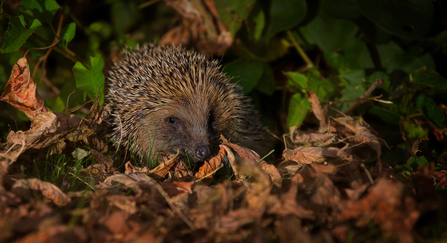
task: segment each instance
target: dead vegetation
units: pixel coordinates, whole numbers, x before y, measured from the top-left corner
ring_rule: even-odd
[[[82,120],[67,114],[54,114],[46,109],[36,92],[26,61],[22,57],[13,70],[10,80],[1,98],[25,112],[33,124],[28,131],[10,131],[5,148],[0,153],[0,241],[29,242],[282,242],[359,242],[367,240],[410,242],[420,240],[414,228],[422,216],[443,208],[433,186],[445,189],[447,176],[446,170],[435,171],[427,165],[414,173],[412,179],[404,183],[396,179],[394,172],[380,159],[383,142],[361,117],[342,116],[335,118],[327,117],[327,106],[322,109],[317,96],[309,92],[309,100],[320,125],[316,131],[303,132],[293,127],[284,137],[285,148],[282,160],[266,162],[255,153],[222,137],[219,154],[194,171],[176,155],[163,155],[163,161],[156,168],[140,167],[127,161],[121,168],[114,165],[113,160],[106,156],[107,145],[95,130],[101,125],[102,111],[97,104],[93,105],[87,117]],[[90,156],[95,162],[88,166],[59,168],[61,188],[68,183],[81,185],[81,190],[62,190],[54,184],[37,178],[28,178],[19,172],[23,166],[34,166],[24,160],[32,159],[36,151],[53,154],[74,150],[70,144],[90,145]],[[232,168],[232,175],[215,175],[222,168]],[[364,163],[368,160],[377,162],[375,167],[368,168]],[[361,234],[368,228],[370,236]],[[225,157],[228,161],[229,166],[224,166]]]

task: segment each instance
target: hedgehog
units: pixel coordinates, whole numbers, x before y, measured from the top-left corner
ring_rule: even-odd
[[[128,47],[123,50],[121,60],[115,63],[108,76],[108,91],[106,95],[110,116],[109,123],[111,128],[109,134],[110,138],[117,144],[129,148],[142,158],[148,158],[160,152],[177,153],[187,157],[190,161],[195,162],[206,160],[218,152],[221,134],[231,142],[245,146],[259,153],[264,152],[268,143],[264,128],[260,123],[258,113],[254,110],[250,99],[244,95],[240,86],[231,82],[229,77],[221,71],[221,67],[217,61],[208,59],[202,54],[179,47],[171,46],[157,46],[153,44],[146,44],[133,49]]]

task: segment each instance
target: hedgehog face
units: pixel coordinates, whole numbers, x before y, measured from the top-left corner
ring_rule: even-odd
[[[166,104],[161,108],[140,119],[141,128],[138,133],[141,134],[146,130],[148,134],[152,134],[152,138],[149,136],[139,136],[138,140],[136,144],[147,144],[142,147],[151,147],[153,151],[142,151],[145,156],[162,151],[173,153],[180,151],[181,154],[188,157],[192,162],[195,162],[209,159],[218,148],[220,131],[216,130],[217,124],[215,120],[216,118],[212,108],[206,103],[197,98],[196,102],[184,101],[177,101]],[[149,137],[149,140],[144,141],[141,139]]]

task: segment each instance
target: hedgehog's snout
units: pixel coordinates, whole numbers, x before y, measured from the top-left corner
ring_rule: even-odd
[[[209,158],[211,154],[211,150],[210,145],[201,145],[197,147],[196,151],[196,155],[199,159],[204,160]]]

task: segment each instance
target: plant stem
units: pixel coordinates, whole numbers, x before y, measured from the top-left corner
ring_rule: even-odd
[[[312,62],[308,57],[307,55],[303,50],[292,34],[290,30],[287,30],[287,34],[292,42],[292,43],[300,55],[306,63],[308,67],[310,67],[314,66]]]

